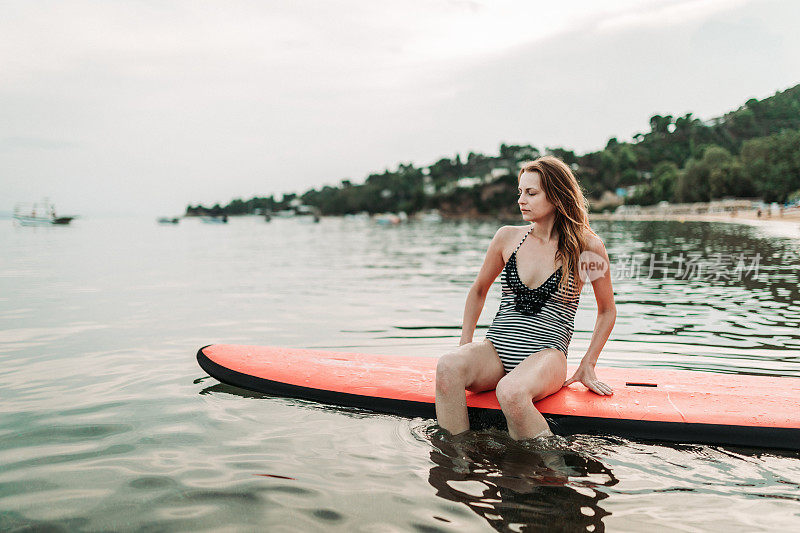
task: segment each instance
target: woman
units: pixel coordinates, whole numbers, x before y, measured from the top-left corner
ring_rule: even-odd
[[[596,378],[594,366],[615,322],[616,314],[607,255],[603,242],[589,227],[586,202],[576,179],[567,165],[555,157],[546,156],[523,165],[518,177],[519,207],[527,226],[506,226],[499,229],[489,245],[485,260],[468,294],[464,313],[460,348],[439,358],[436,379],[436,412],[439,425],[454,435],[469,429],[465,390],[476,392],[494,389],[499,403],[508,423],[510,437],[519,440],[551,435],[548,424],[532,403],[578,381],[599,395],[611,395],[613,389]],[[567,350],[574,328],[574,318],[584,280],[591,280],[598,307],[598,315],[589,347],[574,375],[566,381]],[[489,289],[502,270],[502,297],[500,307],[484,339],[473,343],[472,337]],[[587,256],[603,266],[600,270],[580,270]]]

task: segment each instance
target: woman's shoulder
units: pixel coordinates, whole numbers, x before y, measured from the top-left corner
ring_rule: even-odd
[[[503,226],[498,229],[498,234],[502,233],[507,236],[521,236],[528,232],[531,228],[533,224],[527,224],[525,225],[509,225]]]
[[[584,231],[584,237],[586,245],[586,249],[593,252],[598,253],[605,249],[604,241],[590,228],[587,227]]]
[[[506,225],[499,228],[496,233],[494,239],[504,243],[508,243],[517,239],[521,239],[524,234],[530,229],[530,225],[519,226],[511,225]]]

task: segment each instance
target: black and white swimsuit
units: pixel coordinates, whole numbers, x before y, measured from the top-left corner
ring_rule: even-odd
[[[502,297],[499,309],[485,336],[493,345],[499,355],[506,372],[510,372],[523,360],[530,355],[546,348],[555,348],[566,354],[574,329],[574,319],[579,303],[579,294],[570,295],[575,289],[573,273],[569,273],[568,291],[558,287],[564,266],[559,267],[543,284],[534,289],[527,287],[519,277],[516,261],[516,253],[533,228],[532,223],[530,228],[506,263],[501,276]]]

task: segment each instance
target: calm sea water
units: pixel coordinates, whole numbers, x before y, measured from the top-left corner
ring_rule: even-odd
[[[443,439],[432,420],[401,418],[260,395],[218,383],[196,366],[195,351],[208,343],[240,343],[436,357],[457,345],[465,296],[498,223],[417,223],[385,228],[363,220],[329,218],[316,225],[298,220],[235,218],[227,225],[205,225],[194,219],[163,227],[148,219],[77,220],[72,227],[24,228],[0,220],[0,530],[286,531],[305,530],[382,531],[601,530],[714,531],[796,530],[800,525],[800,454],[708,446],[647,443],[612,438],[577,436],[536,445],[519,445],[499,430],[476,431],[460,439]],[[599,221],[592,224],[605,241],[615,265],[618,321],[600,360],[600,366],[653,367],[800,377],[799,239],[734,224]],[[594,323],[595,300],[589,286],[583,294],[569,354],[576,365],[588,344]],[[498,285],[487,300],[476,339],[481,338],[500,302]],[[666,254],[672,270],[649,277],[650,254]],[[725,258],[744,259],[738,274]],[[681,254],[692,261],[680,276]]]

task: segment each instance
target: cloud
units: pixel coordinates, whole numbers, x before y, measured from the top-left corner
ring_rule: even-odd
[[[99,197],[105,202],[174,212],[189,202],[223,202],[232,197],[298,191],[348,178],[357,183],[369,173],[407,161],[426,165],[439,157],[472,150],[494,153],[500,142],[525,142],[542,147],[560,145],[583,151],[601,147],[609,136],[624,138],[647,126],[648,117],[656,112],[713,114],[794,83],[799,61],[788,51],[799,48],[796,35],[797,3],[627,0],[610,3],[589,1],[527,2],[504,0],[469,2],[410,0],[404,3],[280,1],[266,3],[242,0],[227,2],[22,2],[0,19],[4,45],[0,50],[0,177],[0,198],[63,194],[89,206]],[[48,155],[35,158],[34,149]]]

